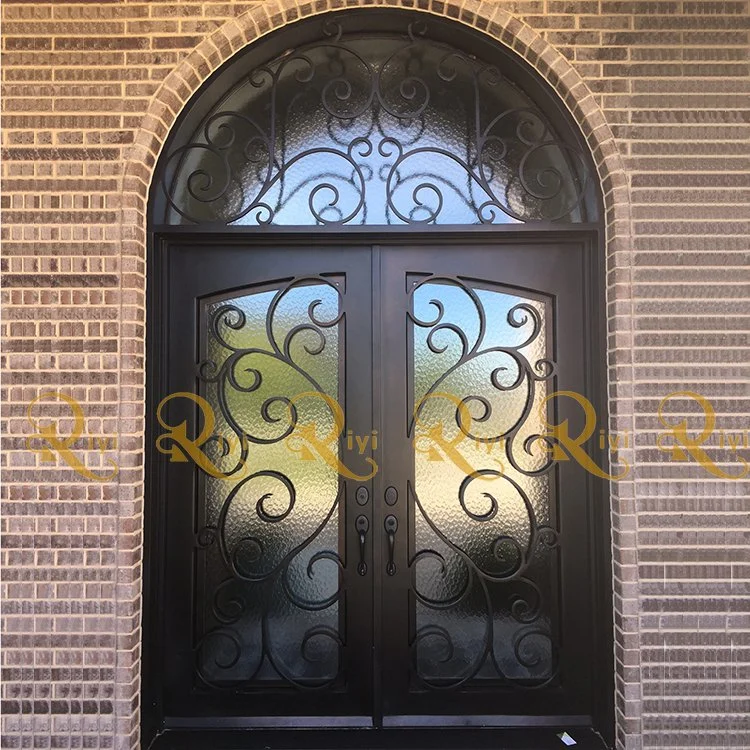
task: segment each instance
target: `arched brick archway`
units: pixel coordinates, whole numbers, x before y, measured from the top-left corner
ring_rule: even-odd
[[[630,227],[628,185],[615,139],[590,89],[569,61],[536,31],[493,2],[467,2],[393,0],[344,3],[335,0],[297,3],[268,0],[214,30],[165,78],[153,97],[132,146],[122,180],[121,237],[122,277],[121,381],[120,498],[119,549],[130,553],[119,562],[119,602],[123,603],[118,630],[118,669],[117,732],[124,746],[136,745],[138,736],[140,657],[140,606],[142,543],[144,406],[134,395],[144,381],[146,217],[149,189],[158,156],[179,113],[203,82],[238,51],[261,36],[301,18],[347,7],[401,7],[451,18],[485,33],[523,58],[552,86],[580,126],[597,168],[605,207],[610,428],[617,431],[632,430],[631,361],[623,357],[632,337]],[[611,486],[614,584],[617,742],[620,748],[638,748],[640,714],[637,635],[637,564],[634,536],[636,521],[634,509],[635,481],[632,476]],[[628,449],[620,453],[632,465]]]

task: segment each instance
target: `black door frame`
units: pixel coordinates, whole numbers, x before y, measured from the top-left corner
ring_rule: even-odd
[[[155,422],[155,407],[165,391],[165,345],[170,325],[163,307],[167,298],[168,282],[161,259],[161,248],[171,240],[205,243],[212,240],[252,247],[309,242],[313,253],[315,245],[390,244],[428,245],[482,242],[487,243],[581,241],[587,248],[588,263],[585,270],[586,308],[589,327],[585,341],[587,358],[591,364],[587,389],[599,416],[607,414],[606,362],[605,269],[601,246],[602,228],[597,224],[579,225],[506,225],[498,226],[413,228],[389,227],[350,227],[339,233],[306,227],[297,229],[232,227],[220,232],[199,227],[159,227],[149,235],[147,314],[146,447],[145,455],[146,475],[144,545],[142,672],[142,745],[149,748],[158,736],[167,748],[174,739],[180,748],[200,742],[201,736],[214,747],[237,741],[231,732],[221,739],[226,723],[209,733],[173,730],[164,734],[160,676],[155,655],[161,652],[159,621],[164,581],[161,557],[165,528],[158,501],[165,488],[165,475],[152,447],[160,431]],[[591,656],[599,666],[593,729],[609,747],[614,742],[614,671],[612,589],[609,498],[603,481],[589,478],[591,547],[596,564],[590,579],[595,620],[607,626],[595,628],[596,640]],[[269,735],[267,730],[255,730],[237,747],[262,747],[273,737],[273,746],[314,747],[319,740],[340,746],[364,747],[360,732],[336,732],[326,741],[325,721],[314,735],[298,728],[292,741],[288,735]],[[425,729],[381,729],[382,737],[374,741],[370,730],[367,742],[374,746],[391,746],[406,741],[417,745],[431,735],[427,723]],[[551,731],[533,730],[534,722],[524,730],[497,730],[516,747],[547,747]],[[456,729],[434,735],[431,747],[465,744],[473,730]],[[279,720],[279,727],[294,728],[295,720]],[[580,747],[601,747],[586,740]],[[375,372],[374,390],[381,385]],[[604,452],[596,460],[607,461]]]

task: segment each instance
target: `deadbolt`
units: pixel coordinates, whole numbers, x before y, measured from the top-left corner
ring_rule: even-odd
[[[390,485],[385,491],[384,498],[387,505],[391,506],[395,505],[398,500],[398,492],[396,488]]]

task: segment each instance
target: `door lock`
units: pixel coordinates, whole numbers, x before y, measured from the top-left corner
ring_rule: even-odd
[[[356,502],[361,506],[366,505],[369,499],[369,492],[367,486],[360,486],[356,489],[355,496]]]

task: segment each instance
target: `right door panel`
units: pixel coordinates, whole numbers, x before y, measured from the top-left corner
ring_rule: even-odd
[[[381,249],[383,393],[381,471],[383,595],[382,678],[384,725],[414,724],[429,716],[443,723],[515,724],[530,716],[556,723],[590,723],[593,626],[588,477],[577,461],[552,461],[548,442],[541,438],[550,425],[569,419],[569,434],[579,435],[584,426],[583,410],[572,398],[547,398],[555,391],[590,392],[586,310],[586,256],[583,244],[561,242],[517,245],[390,247]]]

